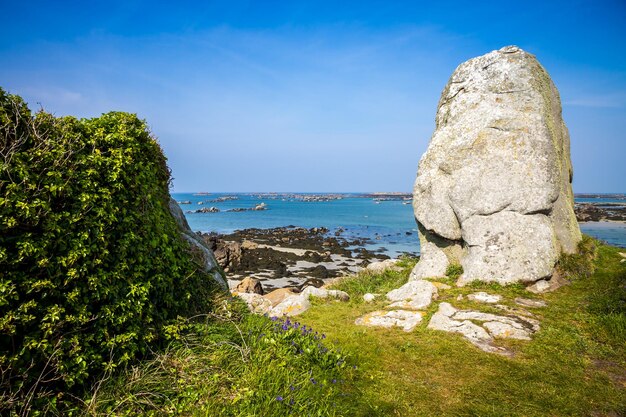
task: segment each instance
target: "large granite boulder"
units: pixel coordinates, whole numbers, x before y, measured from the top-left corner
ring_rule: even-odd
[[[169,207],[170,211],[178,226],[181,236],[189,243],[192,254],[197,258],[203,269],[207,273],[211,276],[219,286],[226,290],[229,288],[222,271],[217,262],[212,251],[204,240],[191,230],[187,221],[183,213],[178,204],[175,200],[170,198]]]
[[[560,252],[573,253],[582,237],[573,211],[572,174],[569,133],[562,119],[559,94],[547,73],[534,56],[513,45],[464,62],[453,73],[440,98],[436,118],[436,128],[426,152],[420,160],[414,191],[413,207],[420,235],[421,259],[412,273],[413,279],[444,275],[449,264],[461,264],[464,271],[459,280],[459,285],[473,280],[492,281],[504,284],[514,282],[533,282],[551,277]]]

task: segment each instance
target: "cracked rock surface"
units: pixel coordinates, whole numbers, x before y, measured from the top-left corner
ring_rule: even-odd
[[[395,326],[400,327],[407,332],[412,331],[422,320],[422,312],[399,310],[393,310],[391,311],[375,311],[367,314],[359,318],[355,321],[355,324],[359,325],[389,328]]]
[[[531,317],[510,315],[504,316],[470,310],[458,310],[448,303],[444,302],[439,305],[439,310],[432,316],[428,325],[428,329],[459,333],[472,343],[484,351],[508,355],[510,352],[493,344],[496,338],[507,338],[523,340],[530,340],[533,333],[539,330],[539,322]]]
[[[411,279],[443,276],[450,264],[461,264],[464,272],[458,281],[459,285],[475,280],[505,284],[515,282],[530,283],[551,277],[560,252],[573,253],[582,237],[573,211],[572,174],[569,133],[562,119],[559,93],[547,73],[534,56],[513,45],[464,62],[454,71],[440,98],[436,118],[436,128],[426,152],[420,160],[414,191],[413,207],[420,237],[421,259],[411,274]]]
[[[388,306],[391,308],[398,308],[418,310],[426,307],[430,305],[433,298],[437,296],[438,290],[434,284],[425,280],[419,280],[415,281],[410,281],[401,287],[391,291],[386,295],[387,299],[393,303]]]

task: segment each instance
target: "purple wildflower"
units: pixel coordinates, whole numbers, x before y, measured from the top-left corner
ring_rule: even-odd
[[[276,400],[279,401],[283,401],[283,397],[279,395],[279,396],[276,397]]]

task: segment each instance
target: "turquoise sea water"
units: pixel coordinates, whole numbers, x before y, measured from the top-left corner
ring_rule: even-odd
[[[350,194],[339,200],[308,202],[293,199],[286,195],[233,194],[215,193],[207,195],[197,195],[189,193],[172,193],[173,197],[178,201],[190,201],[192,204],[180,204],[193,231],[229,233],[239,229],[254,228],[271,228],[291,225],[309,228],[316,227],[327,227],[332,234],[338,227],[346,230],[342,235],[347,238],[364,237],[372,239],[372,243],[366,246],[370,250],[378,250],[391,256],[396,256],[401,252],[419,253],[419,242],[411,204],[406,204],[402,201],[376,201],[372,198],[358,197],[358,194]],[[626,247],[626,223],[585,223],[580,225],[583,232],[617,246]],[[261,211],[227,212],[225,210],[236,208],[251,208],[260,203],[266,203],[268,210]],[[221,211],[217,213],[187,213],[205,207],[217,207]],[[210,201],[227,196],[234,196],[238,199],[218,202]],[[613,201],[610,197],[606,199],[593,199],[594,202]]]

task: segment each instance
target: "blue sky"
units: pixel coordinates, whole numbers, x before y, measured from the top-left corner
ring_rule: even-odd
[[[111,110],[131,111],[146,119],[165,150],[174,178],[174,191],[411,191],[418,162],[432,134],[438,97],[452,72],[460,62],[513,43],[538,56],[560,90],[565,121],[571,132],[575,192],[626,192],[626,1],[405,2],[377,1],[335,2],[260,1],[170,2],[142,1],[23,2],[0,0],[0,86],[23,97],[35,108],[42,107],[58,115],[95,116]]]

